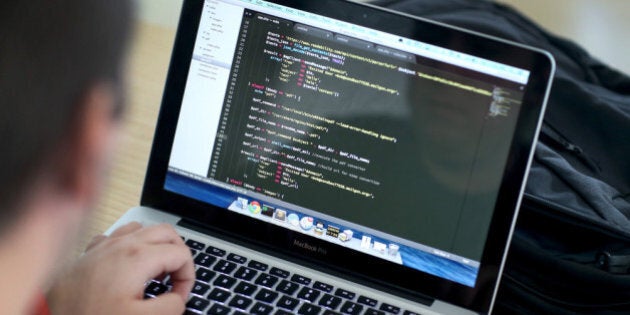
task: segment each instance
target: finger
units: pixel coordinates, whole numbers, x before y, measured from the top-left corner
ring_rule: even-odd
[[[187,248],[186,250],[189,260],[182,265],[182,267],[175,271],[170,273],[170,280],[173,285],[172,292],[178,294],[186,299],[190,293],[194,284],[196,277],[194,263],[190,254],[190,252]]]
[[[170,266],[165,266],[164,273],[170,274],[170,280],[173,286],[171,292],[180,295],[185,300],[186,300],[194,284],[196,277],[194,263],[189,248],[182,244],[178,249],[177,257],[170,257],[170,259],[177,259],[177,261],[169,262]],[[175,268],[168,268],[173,267]]]
[[[137,231],[141,229],[142,227],[141,223],[135,222],[131,222],[127,224],[120,227],[113,232],[111,233],[110,237],[119,237],[127,235]]]
[[[168,224],[158,224],[160,225],[155,225],[138,230],[134,232],[134,236],[144,243],[155,244],[167,243],[179,245],[184,245],[183,241],[172,226]]]
[[[155,298],[144,300],[140,302],[138,307],[140,308],[137,313],[138,314],[172,315],[175,314],[183,314],[185,310],[185,301],[182,297],[177,294],[171,293],[165,293]]]
[[[85,252],[87,252],[104,241],[104,240],[108,238],[105,235],[101,234],[100,235],[96,235],[94,236],[86,247]]]
[[[135,284],[142,284],[163,274],[170,274],[173,285],[172,293],[176,293],[185,301],[194,283],[195,277],[194,265],[190,251],[185,245],[165,244],[157,245],[145,245],[130,258],[134,259],[132,263],[137,267],[131,269],[142,271],[133,275],[141,278],[127,279]]]

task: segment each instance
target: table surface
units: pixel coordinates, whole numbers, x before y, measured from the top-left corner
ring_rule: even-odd
[[[74,251],[75,256],[83,252],[84,247],[94,235],[101,234],[129,209],[139,204],[142,188],[156,123],[176,29],[144,23],[140,23],[137,28],[128,59],[127,87],[127,111],[122,128],[119,143],[115,153],[109,178],[104,187],[103,193],[100,200],[95,207],[93,215],[86,224],[86,228]]]

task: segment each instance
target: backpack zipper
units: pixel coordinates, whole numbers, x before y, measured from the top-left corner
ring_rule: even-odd
[[[596,173],[601,173],[601,169],[597,163],[592,159],[585,154],[583,149],[569,141],[566,137],[561,134],[551,126],[545,122],[542,127],[540,135],[541,140],[546,140],[546,142],[551,142],[559,146],[566,151],[570,152],[586,165],[590,170]]]

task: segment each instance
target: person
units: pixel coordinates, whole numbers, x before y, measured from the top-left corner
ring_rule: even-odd
[[[65,267],[64,263],[98,195],[124,109],[123,60],[131,35],[133,9],[132,2],[123,0],[70,0],[60,1],[38,0],[0,0],[0,279],[0,314],[36,314],[43,292],[47,292],[46,303],[51,314],[182,314],[195,276],[190,251],[170,226],[143,227],[135,223],[122,227],[108,237],[100,236],[94,239],[83,256],[73,266]],[[143,299],[144,285],[148,280],[169,274],[174,285],[171,292],[154,299]]]

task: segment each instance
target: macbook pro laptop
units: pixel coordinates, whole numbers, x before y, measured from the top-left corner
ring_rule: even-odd
[[[140,206],[129,211],[111,229],[134,220],[148,225],[166,222],[175,226],[190,248],[196,263],[197,279],[186,308],[190,314],[489,314],[492,309],[555,65],[549,53],[461,29],[357,3],[338,0],[185,0],[183,7]],[[152,282],[146,287],[149,298],[168,290],[168,283]]]

